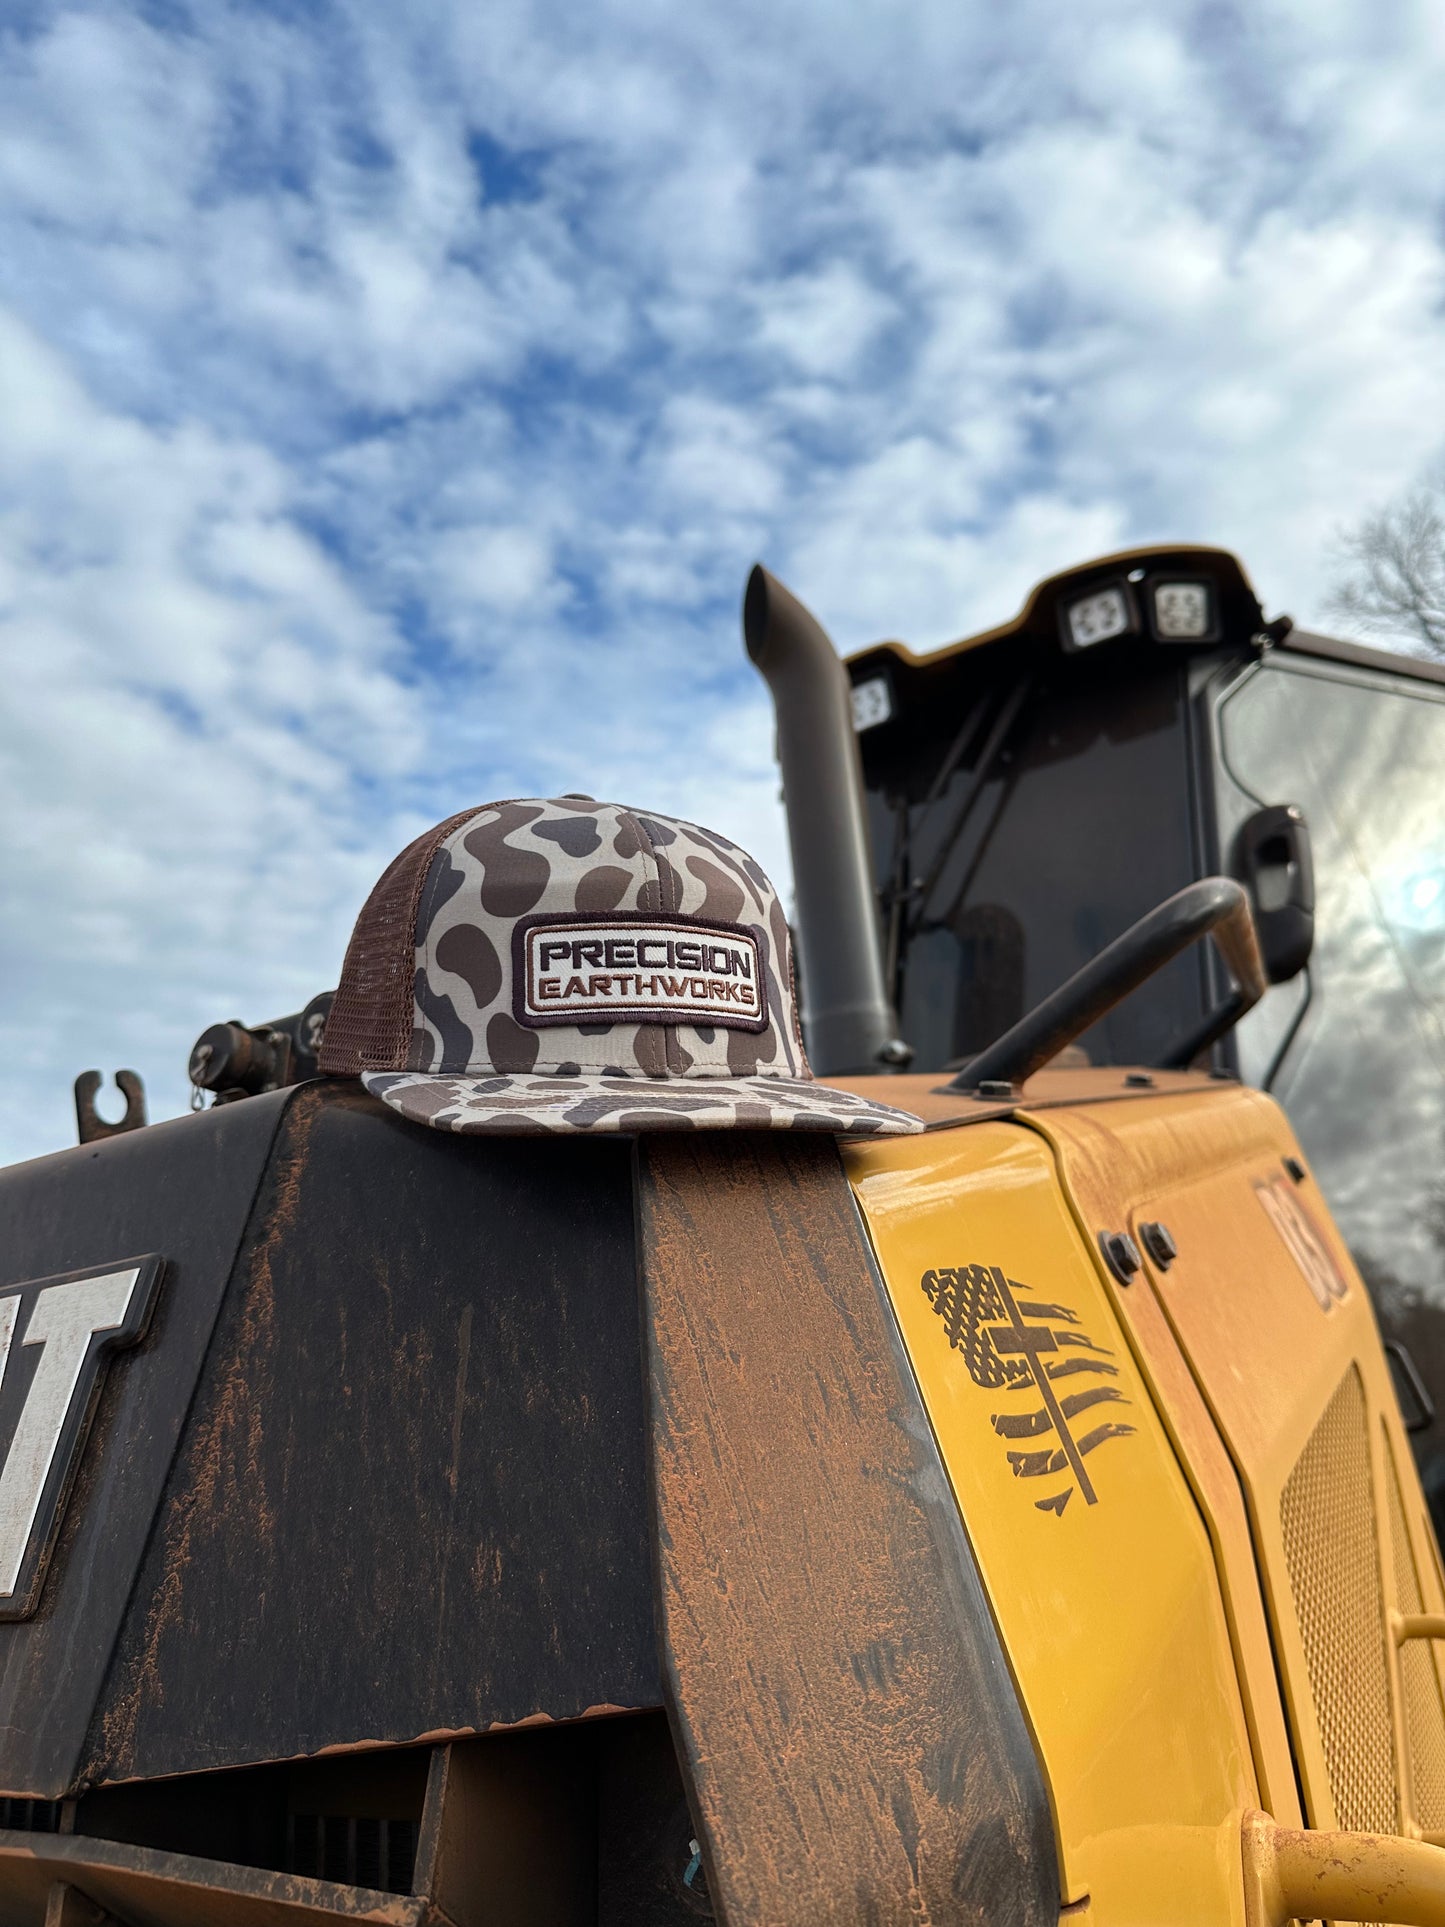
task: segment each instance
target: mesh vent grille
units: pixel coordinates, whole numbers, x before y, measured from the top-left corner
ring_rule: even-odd
[[[1288,1480],[1281,1498],[1281,1528],[1294,1601],[1339,1828],[1393,1834],[1398,1823],[1388,1676],[1364,1390],[1358,1370],[1353,1364],[1324,1412]]]
[[[1445,1715],[1431,1641],[1408,1641],[1400,1650],[1405,1726],[1409,1748],[1415,1820],[1427,1831],[1445,1830]],[[1387,1439],[1386,1462],[1396,1603],[1400,1611],[1411,1615],[1423,1611],[1423,1602],[1410,1545],[1399,1481]]]
[[[293,1813],[288,1824],[287,1871],[343,1884],[408,1895],[412,1889],[419,1829],[416,1820]]]
[[[418,906],[432,860],[446,836],[478,811],[474,808],[456,815],[422,835],[395,858],[372,891],[358,917],[346,953],[340,983],[324,1029],[319,1068],[324,1074],[357,1076],[365,1069],[406,1069],[414,1019],[415,934]]]
[[[55,1833],[60,1832],[62,1803],[58,1800],[48,1801],[16,1797],[0,1798],[0,1829]]]

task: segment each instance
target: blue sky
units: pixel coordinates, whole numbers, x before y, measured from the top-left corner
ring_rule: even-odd
[[[273,1017],[333,983],[354,911],[390,855],[429,821],[489,796],[575,788],[696,815],[786,871],[766,704],[739,646],[737,608],[748,566],[762,557],[812,604],[845,649],[891,633],[924,648],[1007,616],[1037,576],[1124,542],[1185,538],[1236,547],[1269,608],[1320,619],[1333,533],[1441,458],[1445,15],[1437,6],[1290,0],[1264,7],[1011,4],[594,5],[29,5],[11,0],[0,27],[0,694],[0,1159],[71,1141],[70,1080],[84,1066],[140,1068],[158,1115],[182,1108],[188,1044],[213,1019]]]

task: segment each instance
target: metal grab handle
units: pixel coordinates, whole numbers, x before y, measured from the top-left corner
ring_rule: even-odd
[[[1110,944],[1064,984],[965,1066],[946,1089],[969,1092],[986,1081],[1023,1082],[1171,959],[1204,935],[1211,935],[1239,988],[1166,1055],[1168,1068],[1191,1062],[1263,996],[1266,980],[1248,897],[1240,883],[1218,876],[1198,880],[1167,899]]]
[[[1242,1828],[1246,1927],[1284,1927],[1291,1921],[1389,1922],[1401,1927],[1445,1927],[1445,1853],[1437,1846],[1399,1837],[1283,1828],[1262,1812],[1246,1814]]]
[[[1422,1840],[1437,1848],[1445,1845],[1445,1831],[1421,1827],[1417,1816],[1413,1794],[1413,1770],[1403,1708],[1403,1682],[1400,1664],[1400,1650],[1413,1641],[1435,1642],[1445,1640],[1445,1614],[1418,1612],[1405,1614],[1393,1607],[1386,1616],[1393,1649],[1389,1656],[1392,1694],[1394,1741],[1402,1833],[1413,1840]]]
[[[1404,1614],[1392,1610],[1389,1617],[1392,1634],[1397,1645],[1403,1645],[1414,1640],[1445,1640],[1445,1614]]]

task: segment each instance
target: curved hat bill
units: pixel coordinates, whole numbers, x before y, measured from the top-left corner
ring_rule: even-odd
[[[409,1121],[461,1134],[525,1135],[738,1129],[819,1131],[845,1136],[915,1135],[924,1125],[915,1115],[812,1080],[775,1077],[682,1079],[633,1077],[599,1073],[490,1075],[366,1072],[361,1076],[364,1087]]]

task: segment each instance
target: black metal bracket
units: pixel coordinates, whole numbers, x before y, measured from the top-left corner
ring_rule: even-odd
[[[1237,987],[1196,1028],[1165,1052],[1160,1068],[1185,1068],[1211,1046],[1264,994],[1266,980],[1248,896],[1239,883],[1217,875],[1190,884],[1147,914],[965,1066],[945,1088],[952,1092],[973,1092],[986,1082],[1022,1083],[1169,961],[1206,934],[1212,937]]]
[[[1402,1341],[1393,1338],[1384,1340],[1383,1348],[1392,1366],[1397,1368],[1391,1373],[1395,1380],[1397,1397],[1405,1430],[1413,1434],[1429,1428],[1434,1423],[1436,1408],[1412,1355]],[[1398,1395],[1401,1381],[1409,1391],[1415,1410],[1411,1416],[1405,1417],[1404,1400]]]
[[[221,1104],[298,1083],[316,1075],[324,1025],[336,993],[329,990],[313,998],[304,1010],[251,1028],[238,1019],[212,1025],[196,1041],[189,1058],[188,1073],[193,1090],[193,1108],[200,1108],[207,1091]]]
[[[1258,809],[1239,827],[1234,844],[1234,867],[1251,894],[1261,951],[1269,983],[1284,983],[1298,974],[1308,964],[1315,936],[1315,890],[1309,828],[1302,811],[1294,804],[1283,804]]]
[[[83,1071],[74,1082],[74,1094],[79,1144],[85,1144],[101,1140],[144,1127],[148,1122],[145,1092],[141,1076],[132,1069],[121,1069],[115,1073],[115,1083],[127,1101],[125,1111],[120,1121],[112,1123],[102,1118],[95,1108],[95,1098],[103,1082],[103,1074],[97,1070]]]

